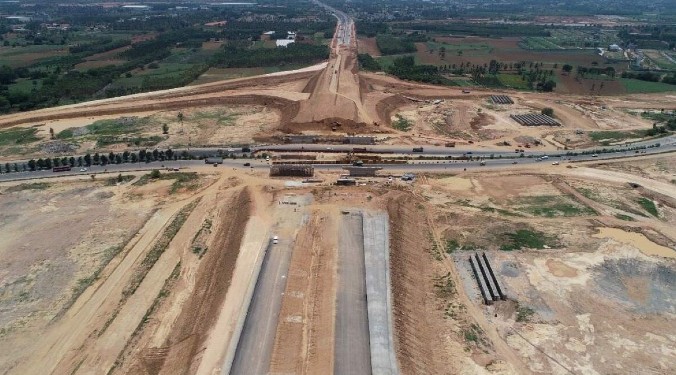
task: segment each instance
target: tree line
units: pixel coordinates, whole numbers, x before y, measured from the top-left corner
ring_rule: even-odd
[[[131,151],[125,151],[121,153],[89,153],[79,156],[68,156],[49,158],[32,159],[25,163],[5,163],[4,168],[0,168],[0,172],[8,173],[13,172],[41,170],[64,166],[69,167],[89,167],[93,165],[101,165],[133,163],[139,163],[143,162],[148,163],[156,161],[187,160],[195,159],[192,155],[185,150],[179,153],[172,150],[173,149],[162,150],[155,149],[151,151],[147,150],[141,150],[137,152]]]

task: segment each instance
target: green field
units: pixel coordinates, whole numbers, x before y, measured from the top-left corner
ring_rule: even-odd
[[[150,123],[150,119],[148,118],[127,117],[129,118],[124,118],[104,120],[95,121],[95,122],[82,128],[69,128],[62,131],[57,134],[57,138],[62,139],[68,139],[78,137],[77,132],[83,136],[114,136],[139,133],[142,127]]]
[[[30,65],[31,64],[39,61],[44,60],[56,55],[63,55],[67,54],[67,47],[59,45],[30,45],[22,47],[0,47],[0,65],[7,65],[13,68]]]
[[[618,142],[627,139],[631,139],[642,138],[646,136],[645,131],[643,130],[636,130],[632,131],[598,131],[590,132],[589,136],[592,140],[596,142],[603,141]]]
[[[16,93],[24,93],[28,94],[32,92],[33,89],[39,90],[42,85],[42,80],[40,79],[35,80],[35,85],[33,84],[33,80],[27,79],[22,79],[15,81],[17,82],[8,86],[8,91]]]
[[[638,80],[636,79],[620,78],[621,81],[625,87],[627,93],[654,93],[663,92],[676,91],[676,85],[672,85],[664,83],[658,82],[653,82]]]
[[[35,135],[38,129],[32,128],[15,128],[12,129],[0,131],[0,146],[22,145],[34,142],[40,139]]]
[[[523,80],[521,76],[517,74],[501,74],[503,73],[497,75],[498,79],[503,86],[516,89],[529,90],[530,88],[527,81]]]
[[[520,44],[524,49],[548,49],[546,50],[553,49],[561,49],[564,48],[544,37],[528,37],[524,38]]]

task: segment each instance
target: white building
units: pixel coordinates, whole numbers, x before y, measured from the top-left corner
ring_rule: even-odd
[[[286,47],[290,44],[295,43],[295,40],[289,39],[278,39],[275,41],[277,47]]]

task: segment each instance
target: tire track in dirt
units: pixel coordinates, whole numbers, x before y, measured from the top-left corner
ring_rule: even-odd
[[[211,329],[218,318],[223,301],[231,282],[243,235],[251,210],[251,201],[248,189],[244,188],[235,194],[227,203],[223,204],[219,214],[220,220],[214,239],[213,245],[205,255],[198,269],[193,293],[186,302],[175,324],[170,332],[164,348],[166,355],[162,360],[155,355],[156,351],[151,350],[146,353],[151,361],[141,361],[146,365],[140,373],[151,374],[180,374],[193,373],[199,364],[204,344],[208,338]]]
[[[76,354],[78,350],[92,333],[101,329],[108,318],[106,314],[115,308],[128,281],[131,277],[135,266],[139,263],[146,252],[156,240],[174,214],[184,206],[186,202],[178,202],[169,205],[163,209],[156,212],[146,224],[120,254],[118,259],[114,259],[102,273],[100,280],[86,290],[61,319],[57,322],[44,334],[43,338],[32,354],[32,358],[40,358],[40,362],[29,360],[10,372],[18,374],[48,374],[53,372],[58,364],[65,356]]]

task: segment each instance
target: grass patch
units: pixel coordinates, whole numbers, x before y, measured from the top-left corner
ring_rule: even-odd
[[[0,131],[0,146],[19,145],[31,143],[38,141],[41,138],[36,137],[37,128],[14,128],[16,129],[11,129]]]
[[[641,113],[641,117],[650,120],[658,122],[663,122],[665,123],[672,119],[676,118],[676,112],[672,113],[666,112],[653,112],[645,111]]]
[[[478,324],[473,323],[468,327],[462,329],[462,335],[464,339],[467,344],[473,344],[478,345],[489,346],[488,342],[484,336],[484,332]]]
[[[596,131],[588,133],[592,141],[598,142],[605,141],[618,142],[627,139],[631,139],[642,138],[646,137],[646,132],[643,130],[635,130],[633,131]]]
[[[6,193],[23,191],[26,190],[44,190],[50,187],[52,185],[51,184],[43,182],[40,182],[36,183],[25,183],[9,187],[5,190]]]
[[[437,297],[443,299],[447,299],[451,298],[456,295],[456,290],[454,282],[450,273],[450,272],[445,275],[436,277],[432,280],[434,280],[435,293]]]
[[[206,120],[213,120],[217,125],[224,126],[233,126],[235,120],[240,115],[237,113],[224,113],[218,111],[214,112],[197,112],[189,116],[189,120],[195,121]]]
[[[123,292],[124,300],[134,293],[156,262],[164,252],[199,202],[201,198],[199,198],[185,206],[179,211],[170,224],[166,227],[164,231],[152,248],[147,254],[139,266],[134,272],[129,284]]]
[[[189,190],[193,190],[199,187],[199,178],[196,172],[180,172],[162,173],[156,170],[143,176],[132,185],[137,186],[142,186],[154,181],[165,180],[175,180],[171,186],[170,193],[173,194],[184,189]]]
[[[553,238],[541,232],[528,229],[521,229],[511,233],[504,233],[505,241],[501,246],[500,249],[504,251],[520,250],[524,248],[539,249],[554,247],[556,246],[556,240]]]
[[[134,116],[130,117],[122,117],[115,119],[109,119],[99,120],[89,125],[82,127],[64,129],[55,136],[59,139],[68,139],[76,137],[89,135],[96,136],[118,136],[138,133],[142,130],[141,128],[149,124],[150,120],[148,117],[140,118]]]
[[[106,180],[104,185],[107,186],[115,186],[118,184],[122,184],[134,179],[136,177],[132,175],[124,175],[120,174],[116,177],[113,177]]]
[[[447,240],[446,243],[446,253],[450,254],[460,249],[460,244],[454,239],[452,240]]]
[[[408,131],[412,128],[413,124],[412,121],[409,120],[398,114],[396,115],[396,119],[392,124],[393,128],[394,128],[401,131]]]
[[[522,79],[521,75],[515,74],[504,74],[502,73],[497,75],[497,78],[502,85],[506,87],[523,90],[529,90],[531,89],[527,81]]]
[[[531,308],[523,306],[518,305],[516,311],[516,322],[526,322],[530,321],[530,320],[535,313],[535,311]]]
[[[566,217],[588,215],[592,215],[596,214],[593,210],[572,200],[565,196],[551,195],[545,196],[534,196],[519,198],[517,202],[520,210],[535,216],[550,217]]]
[[[645,211],[652,215],[656,217],[659,217],[659,213],[655,204],[652,200],[644,197],[640,197],[637,201]]]
[[[628,221],[636,221],[633,218],[633,217],[627,215],[621,214],[616,214],[615,217],[621,220]]]

